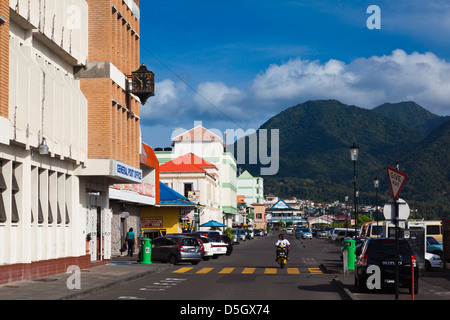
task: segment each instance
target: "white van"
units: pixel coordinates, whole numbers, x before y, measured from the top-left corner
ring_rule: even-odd
[[[331,233],[331,240],[335,241],[337,236],[340,230],[341,231],[345,231],[348,229],[346,228],[334,228],[332,232]],[[354,231],[354,229],[352,229],[348,228],[349,231]]]

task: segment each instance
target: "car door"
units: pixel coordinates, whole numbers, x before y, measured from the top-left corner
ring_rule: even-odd
[[[152,260],[157,261],[161,261],[162,259],[162,253],[164,249],[163,247],[166,241],[166,239],[164,238],[157,238],[152,242],[151,259]]]

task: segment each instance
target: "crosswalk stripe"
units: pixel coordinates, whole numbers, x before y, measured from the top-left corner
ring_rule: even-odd
[[[309,272],[312,274],[320,274],[324,273],[319,269],[321,268],[308,268]]]
[[[287,268],[288,275],[289,274],[299,274],[300,272],[298,268]]]
[[[295,267],[287,268],[285,270],[277,268],[272,268],[266,267],[268,268],[264,268],[264,274],[279,274],[281,275],[286,273],[291,275],[300,274],[300,269]],[[218,274],[229,274],[233,273],[236,269],[235,267],[225,267],[221,268],[209,267],[200,269],[194,272],[198,274],[205,274],[209,273],[215,269],[216,269]],[[192,267],[183,267],[173,271],[173,273],[185,273],[195,268]],[[254,274],[257,268],[247,267],[240,272],[242,274]],[[310,274],[323,274],[320,268],[307,268]]]
[[[195,273],[204,274],[209,273],[210,271],[214,269],[215,268],[203,268],[201,269]]]
[[[184,267],[182,268],[181,268],[177,270],[173,271],[173,273],[184,273],[194,268],[192,267]]]
[[[244,271],[243,269],[242,274],[253,274],[256,268],[244,268]]]
[[[218,273],[223,274],[228,274],[234,271],[235,268],[229,267],[231,268],[224,268]]]
[[[275,268],[266,268],[264,272],[266,274],[275,274],[277,273],[277,269]]]

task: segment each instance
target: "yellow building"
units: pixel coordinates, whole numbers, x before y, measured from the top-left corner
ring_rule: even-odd
[[[193,221],[194,212],[197,205],[182,195],[176,192],[160,181],[160,207],[142,207],[140,211],[140,221],[141,237],[153,239],[166,233],[182,233],[182,227],[181,222],[184,220]]]

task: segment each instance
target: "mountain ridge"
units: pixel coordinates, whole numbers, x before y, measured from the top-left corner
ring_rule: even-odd
[[[434,195],[424,191],[425,197],[412,190],[425,187],[417,178],[412,178],[421,171],[414,164],[419,162],[421,156],[428,160],[425,153],[416,151],[421,148],[429,154],[433,149],[424,149],[424,144],[427,138],[434,139],[445,137],[448,129],[444,128],[441,132],[436,128],[427,135],[417,128],[413,122],[406,124],[376,111],[342,103],[337,100],[310,100],[286,109],[265,122],[259,129],[279,129],[279,172],[273,176],[263,176],[265,180],[265,193],[273,193],[283,197],[311,198],[320,201],[333,201],[337,199],[343,201],[345,194],[353,194],[353,171],[348,148],[355,142],[360,148],[359,158],[356,164],[357,185],[361,196],[360,203],[375,203],[375,191],[373,185],[373,177],[380,176],[380,197],[387,201],[390,197],[386,171],[386,165],[394,165],[396,160],[406,167],[410,178],[405,187],[405,195],[412,196],[422,210],[427,211],[426,202],[438,204],[434,210],[443,210],[450,215],[445,207],[448,202],[448,197]],[[447,158],[443,155],[436,164],[427,160],[428,171],[435,172],[440,170]],[[259,175],[259,165],[238,165],[255,175]],[[444,194],[448,191],[449,179],[440,179],[438,183]],[[445,142],[441,142],[444,155],[448,155]],[[418,157],[410,157],[412,151]],[[427,144],[432,144],[431,140]]]

